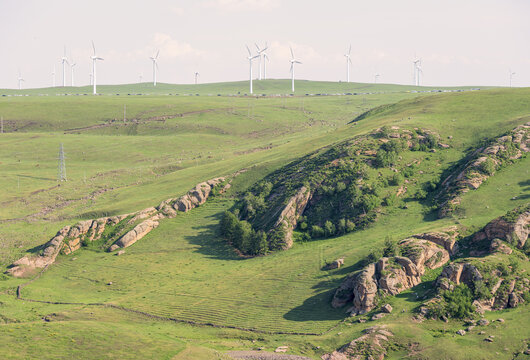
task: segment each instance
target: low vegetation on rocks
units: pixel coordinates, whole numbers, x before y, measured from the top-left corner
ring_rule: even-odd
[[[337,236],[361,229],[375,221],[383,208],[389,209],[404,206],[403,197],[407,190],[404,183],[409,183],[417,172],[414,161],[406,163],[403,159],[404,153],[412,151],[431,152],[448,146],[438,143],[438,136],[431,131],[415,128],[410,130],[385,126],[370,134],[357,137],[311,153],[287,165],[264,178],[243,194],[229,214],[224,214],[221,226],[222,233],[242,254],[255,255],[291,247],[295,238],[302,240]],[[408,194],[415,200],[423,199],[436,188],[436,178]]]
[[[526,155],[530,150],[530,122],[518,126],[504,135],[494,139],[484,146],[480,147],[470,154],[463,164],[459,166],[442,182],[440,192],[438,217],[442,218],[448,216],[458,209],[461,201],[461,195],[469,191],[479,188],[489,177],[494,175],[496,171],[510,164]]]
[[[223,190],[227,184],[225,178],[215,178],[197,185],[182,197],[165,200],[157,207],[150,207],[135,213],[114,216],[82,221],[73,226],[65,226],[35,254],[29,254],[14,262],[6,272],[16,277],[21,277],[29,275],[39,269],[44,269],[55,262],[58,255],[69,255],[83,246],[110,252],[130,246],[142,238],[158,226],[161,219],[175,217],[178,212],[186,212],[204,203],[213,192]]]

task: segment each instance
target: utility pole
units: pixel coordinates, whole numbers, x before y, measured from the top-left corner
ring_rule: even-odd
[[[1,115],[0,118],[0,133],[3,133],[4,131],[3,121],[3,117]]]
[[[58,173],[58,181],[67,181],[66,173],[65,158],[66,158],[63,147],[63,145],[61,142],[60,147],[59,154]]]
[[[124,120],[123,120],[125,124],[126,120],[126,106],[124,103]]]

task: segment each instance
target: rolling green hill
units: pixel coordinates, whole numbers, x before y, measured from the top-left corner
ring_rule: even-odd
[[[138,211],[184,193],[201,181],[246,170],[234,178],[229,191],[184,214],[159,221],[161,225],[118,256],[93,248],[82,248],[70,255],[59,255],[55,263],[34,280],[0,275],[0,356],[7,358],[107,358],[224,359],[226,351],[263,348],[271,352],[279,345],[289,345],[289,353],[316,359],[355,339],[369,326],[385,324],[394,334],[388,358],[519,359],[528,346],[528,304],[484,315],[488,320],[505,319],[461,336],[454,333],[465,326],[462,320],[413,322],[415,311],[429,293],[428,282],[385,299],[396,310],[382,319],[361,324],[342,309],[332,309],[330,302],[334,292],[346,275],[361,268],[372,249],[382,247],[387,237],[398,241],[414,234],[458,226],[473,234],[493,219],[528,201],[529,157],[524,157],[501,169],[477,189],[463,193],[460,212],[441,220],[434,215],[431,197],[406,199],[406,207],[384,208],[377,220],[360,230],[328,238],[298,239],[288,251],[274,251],[267,256],[241,257],[220,234],[220,216],[260,180],[270,178],[303,157],[373,133],[383,126],[431,130],[448,149],[399,153],[401,166],[416,160],[415,174],[409,179],[411,192],[427,181],[447,175],[474,150],[530,119],[530,89],[500,89],[445,93],[410,93],[411,87],[376,84],[373,94],[358,96],[270,97],[256,98],[216,96],[97,96],[0,97],[0,108],[6,133],[0,134],[0,170],[3,186],[0,191],[0,264],[3,268],[53,237],[60,228],[83,220]],[[371,85],[306,82],[299,82],[300,94],[370,91]],[[58,144],[65,147],[68,182],[56,182]],[[287,80],[267,80],[263,86],[256,82],[256,92],[275,93],[287,85]],[[246,82],[223,84],[223,94],[242,92]],[[344,267],[323,271],[325,264],[343,256]],[[148,92],[147,84],[126,86],[128,92]],[[156,91],[177,93],[177,86],[161,84]],[[202,94],[217,93],[213,84],[200,85]],[[107,93],[125,92],[125,87],[101,87]],[[495,336],[493,343],[485,343],[481,330]],[[379,170],[389,177],[391,169],[374,169],[372,176],[377,179]],[[193,86],[181,87],[178,93],[195,92]],[[528,262],[521,261],[521,269],[530,271]],[[426,282],[438,274],[427,273]],[[128,114],[123,122],[123,105]],[[41,89],[25,92],[38,94]]]

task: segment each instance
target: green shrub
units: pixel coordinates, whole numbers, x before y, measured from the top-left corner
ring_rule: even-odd
[[[428,194],[427,193],[424,189],[418,189],[414,195],[414,198],[417,200],[421,200],[426,198]]]
[[[336,230],[335,226],[331,221],[327,220],[324,225],[324,230],[325,236],[329,237],[335,235]]]
[[[313,225],[311,228],[311,237],[315,239],[320,238],[324,236],[324,231],[321,227],[317,225]]]
[[[409,178],[413,176],[414,174],[415,167],[412,165],[407,167],[406,167],[401,170],[402,175],[406,178]]]
[[[487,158],[486,160],[479,164],[479,170],[483,173],[488,175],[492,175],[494,174],[496,169],[496,165],[494,161],[490,158]]]
[[[473,316],[475,309],[472,304],[473,300],[473,296],[471,291],[469,287],[464,284],[460,284],[451,291],[448,290],[443,292],[442,295],[445,301],[445,310],[447,314],[454,318],[460,319],[469,318]]]
[[[400,249],[396,242],[392,240],[391,236],[387,236],[384,244],[383,251],[382,253],[384,257],[388,257],[399,256],[400,254]]]
[[[404,177],[402,174],[398,173],[394,173],[389,183],[394,186],[399,186],[403,183],[404,179]]]
[[[354,222],[350,220],[346,220],[346,232],[352,232],[354,231],[356,226]]]

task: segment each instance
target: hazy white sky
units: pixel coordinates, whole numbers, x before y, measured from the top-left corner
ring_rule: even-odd
[[[98,54],[106,60],[98,63],[98,84],[138,83],[141,73],[144,81],[152,81],[152,66],[149,57],[160,48],[158,82],[193,83],[195,70],[200,72],[200,83],[248,79],[247,43],[254,50],[254,42],[269,44],[267,73],[269,78],[289,78],[289,44],[303,64],[297,67],[297,78],[336,81],[346,79],[345,51],[352,45],[351,81],[373,82],[375,73],[381,74],[379,82],[410,84],[412,80],[412,61],[415,54],[423,60],[423,85],[508,85],[510,68],[514,73],[513,86],[530,86],[530,0],[524,0],[299,0],[110,0],[0,0],[0,88],[17,88],[18,68],[25,80],[24,88],[52,86],[52,72],[55,65],[57,85],[62,83],[61,55],[66,44],[68,58],[76,61],[75,78],[76,85],[89,84],[91,40],[95,42]],[[68,67],[66,84],[70,84],[70,71]]]

